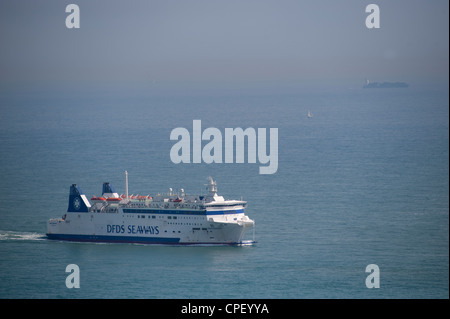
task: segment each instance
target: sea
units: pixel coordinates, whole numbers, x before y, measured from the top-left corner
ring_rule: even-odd
[[[113,298],[136,299],[449,299],[449,88],[411,84],[408,88],[364,89],[360,86],[345,85],[281,90],[250,88],[175,90],[168,89],[124,92],[119,90],[101,91],[3,90],[0,96],[0,299],[31,299]],[[218,193],[228,199],[244,199],[249,203],[245,213],[255,221],[255,244],[243,246],[176,246],[63,242],[45,238],[47,220],[66,214],[70,184],[77,184],[87,196],[101,195],[102,182],[110,182],[119,194],[125,193],[124,170],[128,173],[130,194],[150,195],[183,188],[187,194],[204,194],[208,175],[217,181]],[[194,120],[201,120],[202,130],[211,127],[224,132],[225,128],[267,128],[278,128],[278,168],[275,174],[260,174],[261,162],[249,163],[246,156],[244,163],[173,163],[169,153],[176,141],[170,139],[171,130],[182,126],[192,134]],[[68,288],[66,267],[72,264],[79,266],[79,288]]]

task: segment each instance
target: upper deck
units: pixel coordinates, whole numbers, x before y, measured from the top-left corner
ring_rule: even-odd
[[[191,212],[197,214],[216,213],[227,211],[243,211],[248,202],[241,200],[225,200],[224,197],[217,195],[217,189],[216,182],[209,176],[208,194],[204,195],[186,195],[182,188],[180,193],[174,193],[170,187],[168,194],[158,194],[154,196],[128,195],[118,195],[108,183],[104,183],[104,192],[101,197],[92,196],[91,200],[93,203],[88,212],[99,213],[116,213],[120,211],[128,213],[139,212],[152,212],[169,213],[167,211],[171,211],[171,213],[187,213]],[[106,194],[105,189],[108,191]]]

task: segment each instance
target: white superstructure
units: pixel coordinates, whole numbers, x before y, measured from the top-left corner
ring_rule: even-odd
[[[92,197],[90,202],[77,185],[73,184],[70,189],[68,212],[61,218],[50,219],[47,224],[47,236],[51,239],[79,241],[106,242],[123,242],[153,244],[228,244],[235,245],[251,243],[255,240],[244,241],[244,234],[254,226],[254,221],[244,214],[244,209],[247,203],[241,200],[227,200],[217,194],[216,182],[209,176],[208,195],[186,195],[183,190],[177,195],[170,189],[168,194],[152,196],[128,195],[127,172],[126,177],[126,194],[119,196],[109,183],[104,183],[102,196]]]

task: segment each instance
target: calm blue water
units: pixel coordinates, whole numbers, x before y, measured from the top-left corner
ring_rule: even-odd
[[[449,105],[448,90],[410,88],[406,89],[365,90],[361,89],[318,89],[287,94],[251,93],[181,95],[160,94],[146,97],[115,96],[30,94],[2,94],[0,102],[0,298],[449,298]],[[66,212],[69,186],[76,182],[89,197],[100,193],[103,181],[110,181],[119,193],[124,193],[124,170],[128,170],[130,193],[150,194],[183,187],[187,193],[199,193],[209,174],[217,181],[220,194],[228,198],[243,198],[248,201],[247,214],[256,221],[256,245],[248,247],[177,247],[113,244],[66,243],[43,239],[47,219],[61,216]],[[225,127],[279,128],[279,169],[275,175],[258,175],[259,164],[172,164],[168,153],[174,142],[169,139],[171,129],[184,127],[192,131],[192,119],[201,119],[203,128],[215,127],[224,132]],[[73,262],[80,267],[80,289],[67,289],[65,267]],[[380,269],[380,289],[368,289],[365,285],[367,264],[377,264]],[[309,109],[314,115],[313,119],[305,117]]]

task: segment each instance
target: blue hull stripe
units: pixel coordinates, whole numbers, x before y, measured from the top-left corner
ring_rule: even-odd
[[[90,242],[120,243],[131,243],[154,244],[178,244],[181,238],[171,238],[149,237],[127,236],[113,236],[91,235],[85,235],[63,234],[47,234],[47,237],[50,239],[71,241]]]
[[[166,238],[148,237],[126,236],[108,236],[86,235],[58,234],[46,234],[48,239],[81,242],[90,242],[113,243],[127,243],[150,244],[180,245],[228,245],[233,246],[243,244],[243,242],[180,242],[180,238]]]

